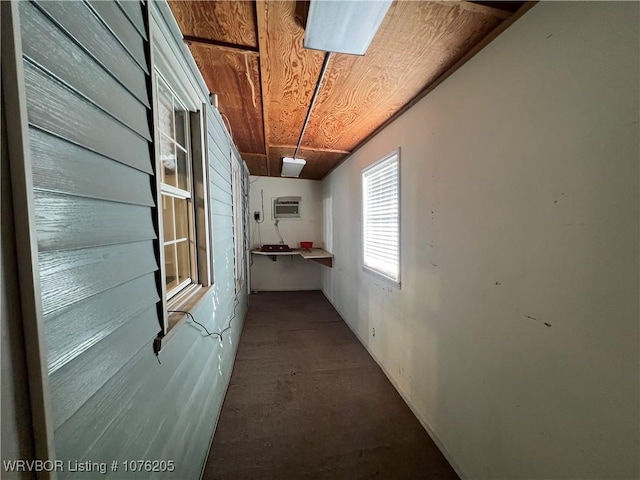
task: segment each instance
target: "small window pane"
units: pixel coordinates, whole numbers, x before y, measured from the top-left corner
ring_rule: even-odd
[[[170,137],[175,139],[173,104],[173,98],[171,93],[165,85],[163,81],[159,79],[158,82],[158,123],[159,129]]]
[[[180,284],[191,277],[190,262],[189,241],[184,241],[176,244],[177,249],[178,261],[178,281]]]
[[[178,184],[174,185],[183,190],[190,190],[189,181],[189,175],[187,161],[187,157],[186,152],[177,147],[177,183]]]
[[[164,247],[165,257],[165,279],[167,292],[178,285],[178,271],[175,252],[175,245],[172,244]]]
[[[175,139],[177,143],[186,149],[186,129],[187,113],[180,105],[176,103],[175,108],[176,108],[175,115]]]
[[[170,241],[175,240],[175,236],[174,225],[175,221],[174,216],[174,198],[170,196],[166,195],[162,195],[163,210],[162,217],[163,225],[164,241],[165,243]]]
[[[176,187],[176,165],[175,144],[164,136],[160,135],[160,151],[162,166],[162,182]]]
[[[189,237],[188,210],[188,200],[179,198],[174,198],[175,211],[175,215],[176,239],[190,238]]]

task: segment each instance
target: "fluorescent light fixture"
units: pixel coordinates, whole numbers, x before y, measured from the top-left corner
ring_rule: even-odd
[[[302,169],[306,164],[306,160],[297,158],[285,157],[284,156],[281,174],[282,177],[299,177],[300,173]]]
[[[311,0],[307,19],[304,43],[305,48],[349,54],[364,55],[384,18],[393,0]]]

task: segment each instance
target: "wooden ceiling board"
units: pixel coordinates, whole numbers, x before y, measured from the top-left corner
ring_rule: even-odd
[[[395,0],[365,56],[333,55],[303,139],[298,157],[308,160],[300,178],[321,179],[380,128],[415,103],[529,9],[536,2],[440,0],[428,1]],[[318,79],[326,52],[303,49],[305,9],[308,3],[293,0],[253,1],[226,0],[189,2],[168,1],[210,90],[218,94],[220,110],[229,120],[233,137],[252,174],[280,176],[282,157],[293,155]]]
[[[332,169],[334,165],[342,160],[348,154],[313,150],[301,148],[298,153],[298,158],[305,159],[307,163],[302,170],[299,178],[308,179],[320,180]],[[282,167],[282,157],[292,157],[295,151],[295,147],[269,147],[269,159],[271,176],[280,176]]]
[[[335,149],[349,151],[356,147],[359,143],[453,64],[501,22],[500,18],[462,8],[456,3],[401,1],[392,5],[369,49],[364,56],[334,54],[328,69],[323,86],[303,139],[303,146]]]
[[[296,1],[289,0],[273,2],[257,1],[257,17],[263,93],[265,108],[267,144],[272,145],[288,145],[297,143],[318,78],[325,54],[321,52],[303,48],[304,30],[296,20]]]
[[[183,1],[169,0],[169,4],[184,36],[189,37],[195,37],[222,42],[235,45],[257,48],[258,44],[255,19],[255,3],[251,1],[227,1],[221,0],[211,1]]]
[[[219,111],[226,116],[231,126],[233,139],[240,151],[257,154],[266,154],[265,149],[262,119],[262,102],[258,58],[255,54],[231,51],[227,49],[204,44],[192,43],[190,48],[197,65],[210,91],[218,94]]]
[[[240,153],[241,157],[246,163],[248,168],[251,175],[268,176],[266,155],[246,153]]]

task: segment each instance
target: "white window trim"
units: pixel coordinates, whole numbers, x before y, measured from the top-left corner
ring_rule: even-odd
[[[250,294],[251,273],[250,256],[250,240],[249,236],[251,221],[250,217],[249,196],[249,187],[250,183],[249,178],[250,173],[246,163],[243,160],[242,167],[243,197],[245,201],[244,214],[244,246],[245,254],[244,269],[246,281],[245,280],[246,293]]]
[[[168,302],[165,289],[160,287],[159,292],[161,299],[159,310],[161,331],[154,341],[154,351],[159,352],[163,347],[180,330],[179,326],[187,320],[187,314],[169,313],[169,311],[193,311],[201,301],[210,298],[208,294],[213,287],[215,266],[213,229],[210,215],[211,209],[209,160],[208,155],[208,135],[210,116],[216,116],[208,102],[209,92],[193,61],[189,62],[184,55],[184,46],[179,29],[167,4],[156,2],[149,2],[147,16],[149,28],[150,81],[152,89],[153,143],[156,162],[159,158],[159,142],[157,136],[156,77],[154,73],[158,70],[190,112],[192,169],[193,175],[191,190],[194,196],[196,238],[197,248],[198,284],[190,285]],[[154,216],[159,235],[155,242],[158,250],[159,269],[156,273],[159,287],[163,284],[164,269],[164,250],[161,246],[163,229],[161,212],[155,211]],[[160,176],[155,174],[155,189],[154,196],[157,206],[160,206]],[[154,164],[155,173],[159,173],[155,162]],[[193,133],[199,131],[199,136]]]
[[[176,329],[187,317],[183,314],[171,313],[177,311],[188,311],[192,309],[213,284],[213,247],[211,225],[208,217],[209,207],[208,162],[206,104],[200,104],[200,110],[195,112],[185,102],[167,76],[157,66],[153,68],[152,80],[154,129],[155,171],[158,233],[159,267],[158,275],[162,286],[161,296],[162,304],[162,330],[154,347],[159,351],[164,343],[169,340]],[[158,78],[159,76],[188,113],[187,122],[189,132],[186,139],[190,172],[190,183],[188,191],[162,183],[159,135],[163,135],[158,126]],[[191,278],[170,289],[165,284],[165,268],[163,215],[161,204],[163,194],[183,198],[188,198],[192,204],[189,220],[189,229],[192,240]],[[180,317],[177,321],[175,315]]]
[[[402,240],[401,201],[401,157],[400,146],[398,148],[387,154],[378,160],[364,168],[361,172],[362,224],[362,239],[361,243],[362,249],[362,254],[361,261],[363,270],[368,273],[399,289],[401,286],[402,270],[401,265],[402,254],[401,249]],[[398,266],[397,279],[382,271],[365,264],[366,217],[366,207],[364,177],[366,173],[378,167],[382,164],[388,161],[395,156],[396,158],[398,172],[397,176],[398,192]]]
[[[232,191],[234,246],[234,263],[236,286],[236,291],[240,292],[245,280],[245,270],[244,265],[246,253],[244,250],[244,238],[245,234],[244,229],[244,206],[243,183],[243,169],[233,157],[231,157],[231,162],[232,180],[231,185]]]
[[[194,160],[191,147],[192,128],[190,119],[192,112],[188,109],[175,90],[157,67],[154,71],[156,78],[154,104],[154,109],[159,110],[159,78],[165,88],[171,93],[174,106],[172,113],[174,120],[173,129],[176,133],[175,116],[176,102],[189,115],[185,115],[185,147],[181,146],[176,139],[170,137],[159,128],[159,121],[155,126],[158,136],[165,136],[175,147],[180,149],[186,154],[188,174],[187,183],[187,190],[162,182],[162,161],[159,154],[156,160],[157,169],[156,173],[160,178],[159,182],[160,188],[159,199],[162,203],[162,195],[187,200],[189,207],[187,214],[187,222],[189,257],[189,277],[171,288],[166,285],[166,258],[162,262],[162,268],[163,286],[168,303],[188,286],[199,284],[198,265],[197,257],[198,253],[195,223],[195,206],[193,202],[194,175],[193,166]],[[178,242],[164,242],[164,228],[158,233],[161,240],[161,249],[163,254],[166,246]],[[178,261],[178,254],[176,250],[175,257],[177,275]],[[158,216],[163,217],[162,210],[158,206]],[[161,219],[164,225],[164,218]]]
[[[163,182],[162,187],[162,193],[171,196],[178,198],[182,198],[191,199],[192,197],[192,192],[175,187],[171,185],[165,184]]]

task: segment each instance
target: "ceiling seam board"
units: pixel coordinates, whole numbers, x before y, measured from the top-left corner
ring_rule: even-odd
[[[265,89],[264,68],[262,56],[261,56],[259,64],[259,71],[260,85],[262,100],[263,122],[263,131],[265,155],[265,160],[267,175],[269,178],[271,175],[270,171],[269,152],[269,146],[268,137],[269,133],[268,126],[268,113],[266,110]],[[262,48],[264,41],[261,37],[260,30],[260,17],[258,3],[256,3],[254,22],[257,41],[258,41],[258,50],[265,52]]]
[[[322,69],[317,80],[313,95],[303,124],[301,130],[299,138],[294,155],[294,161],[296,158],[301,144],[303,139],[306,128],[313,112],[314,107],[323,84],[325,74],[332,57],[332,52],[326,52],[323,64]]]
[[[300,145],[302,149],[311,149],[322,152],[347,154],[352,152],[349,151],[336,149],[330,149],[318,147],[305,147],[304,145]],[[273,148],[296,148],[296,145],[272,145]]]
[[[259,55],[259,52],[258,48],[224,42],[215,40],[198,37],[184,35],[182,40],[188,44],[193,43],[198,43],[215,47],[222,49],[228,49],[228,50]]]

